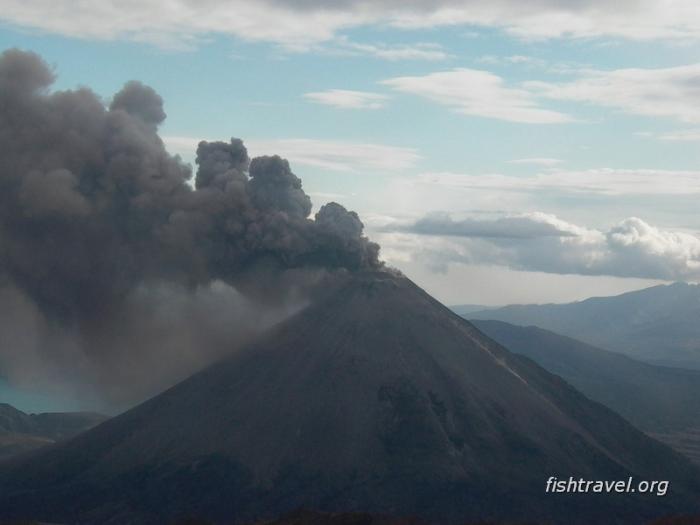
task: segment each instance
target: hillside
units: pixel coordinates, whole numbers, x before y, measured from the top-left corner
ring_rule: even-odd
[[[573,339],[536,327],[522,327],[498,321],[474,321],[475,325],[483,332],[512,351],[527,356],[549,371],[560,376],[590,398],[603,404],[621,414],[639,428],[654,435],[696,460],[700,460],[700,371],[679,369],[652,365],[612,352],[600,349]]]

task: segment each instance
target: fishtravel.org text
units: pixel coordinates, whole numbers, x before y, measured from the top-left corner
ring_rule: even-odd
[[[665,496],[669,487],[669,481],[635,481],[632,476],[625,480],[599,481],[570,478],[566,479],[559,479],[551,475],[547,480],[545,490],[546,493],[637,493],[650,494],[658,496]]]

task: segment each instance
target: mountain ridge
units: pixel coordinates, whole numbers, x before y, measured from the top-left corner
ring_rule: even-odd
[[[496,320],[522,326],[537,326],[606,350],[617,352],[654,364],[682,368],[700,369],[700,325],[697,321],[700,316],[700,285],[679,282],[668,285],[660,285],[615,296],[595,297],[572,303],[533,305],[514,305],[468,313],[468,318],[478,320]]]

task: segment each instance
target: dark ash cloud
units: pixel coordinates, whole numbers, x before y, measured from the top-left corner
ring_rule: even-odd
[[[197,174],[192,187],[192,168],[167,152],[156,130],[166,117],[161,97],[151,88],[135,81],[128,82],[107,107],[90,89],[49,91],[55,76],[38,55],[13,49],[0,54],[0,280],[7,303],[21,304],[30,325],[65,341],[70,350],[54,352],[35,340],[31,352],[45,354],[44,361],[63,368],[69,355],[95,373],[90,380],[129,361],[135,369],[159,354],[163,369],[189,351],[179,350],[166,355],[149,351],[136,335],[141,331],[149,332],[141,339],[157,346],[158,332],[149,327],[140,319],[131,314],[140,305],[151,304],[156,313],[170,308],[152,298],[164,290],[194,304],[204,296],[223,298],[231,315],[223,325],[246,321],[287,308],[290,294],[300,299],[299,286],[316,281],[319,273],[379,268],[378,247],[363,235],[363,227],[357,215],[334,203],[322,207],[314,219],[310,217],[311,202],[287,161],[276,156],[249,159],[242,141],[200,143],[197,152]],[[0,373],[23,360],[4,344],[0,350]],[[182,329],[174,315],[171,326],[160,325],[169,335]],[[239,316],[231,305],[231,296],[247,304]],[[122,348],[129,343],[143,355]],[[224,294],[212,290],[222,286],[230,290]],[[193,363],[177,369],[181,375]],[[222,341],[237,339],[230,333]]]

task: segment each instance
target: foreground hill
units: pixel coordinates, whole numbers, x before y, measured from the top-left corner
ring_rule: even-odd
[[[536,327],[522,327],[498,321],[477,321],[472,322],[484,333],[512,351],[529,357],[549,371],[560,376],[590,398],[603,404],[621,414],[639,428],[660,438],[700,463],[700,381],[700,371],[657,366],[635,360],[623,355],[600,349],[573,339]]]
[[[348,276],[312,306],[293,317],[251,347],[195,375],[153,399],[71,440],[0,470],[0,507],[7,516],[57,522],[104,523],[166,523],[191,514],[219,523],[268,519],[298,507],[330,511],[360,511],[454,523],[482,519],[542,519],[557,523],[637,523],[678,510],[697,510],[700,491],[700,471],[677,453],[640,432],[612,411],[592,401],[530,360],[510,353],[403,277],[377,272]],[[664,497],[645,494],[545,494],[544,486],[550,476],[604,480],[635,479],[671,481],[671,491]]]
[[[686,368],[700,369],[700,285],[677,283],[667,286],[658,286],[611,297],[593,298],[569,304],[515,305],[469,313],[468,319],[497,320],[523,326],[534,325],[605,349],[623,353],[632,357],[656,364]]]
[[[72,437],[104,421],[107,417],[100,414],[88,412],[72,412],[27,414],[5,403],[0,403],[0,460],[64,439]]]

